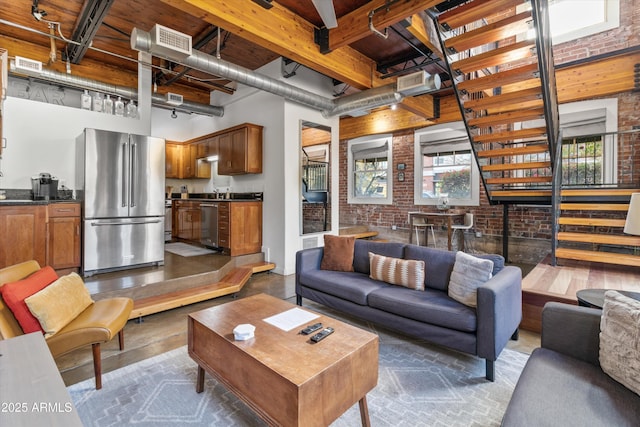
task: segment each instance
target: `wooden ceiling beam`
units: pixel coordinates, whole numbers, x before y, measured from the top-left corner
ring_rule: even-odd
[[[110,84],[137,89],[138,85],[138,76],[136,72],[117,67],[107,65],[103,62],[92,60],[85,57],[81,64],[70,66],[73,75]],[[20,56],[42,62],[44,67],[62,73],[66,73],[66,63],[62,61],[57,61],[51,65],[47,65],[50,52],[49,48],[0,35],[0,43],[8,52],[10,57]],[[159,93],[173,92],[183,95],[185,100],[210,105],[210,94],[208,90],[196,90],[192,87],[176,83],[170,86],[157,88]],[[61,57],[60,50],[57,57]]]
[[[433,40],[429,33],[421,14],[415,14],[412,16],[411,25],[407,29],[411,34],[434,53],[434,55],[440,59],[444,59],[442,52],[440,51],[439,44],[438,40]]]
[[[372,34],[369,28],[369,13],[386,5],[387,0],[374,0],[368,3],[338,19],[338,24],[337,28],[329,30],[329,48],[331,51],[339,49],[368,36]],[[399,2],[393,5],[387,10],[383,9],[375,13],[372,20],[375,28],[380,31],[387,27],[397,23],[408,17],[435,6],[441,2],[441,0],[408,0],[403,2]]]
[[[403,100],[399,105],[399,107],[405,110],[422,117],[426,119],[431,119],[435,118],[436,114],[435,101],[433,97],[428,95],[423,96],[408,97]]]
[[[380,80],[375,70],[375,62],[352,48],[346,46],[323,55],[314,41],[314,25],[275,2],[273,7],[267,10],[250,0],[235,0],[231,8],[226,2],[203,0],[160,0],[163,2],[232,33],[280,55],[359,89],[365,89],[380,85]]]

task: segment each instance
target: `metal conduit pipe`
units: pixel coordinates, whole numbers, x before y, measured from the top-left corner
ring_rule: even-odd
[[[110,84],[82,77],[50,70],[44,69],[40,72],[23,72],[26,74],[49,82],[77,88],[106,93],[113,95],[121,96],[128,99],[138,99],[138,91],[132,88]],[[175,108],[179,110],[192,112],[205,115],[222,117],[224,114],[224,108],[219,106],[206,105],[188,101],[185,101],[178,107],[168,104],[164,96],[159,94],[152,94],[152,104],[168,108]]]
[[[173,54],[166,52],[159,53],[154,47],[149,33],[134,27],[131,36],[131,48],[165,58],[196,70],[221,77],[280,96],[286,99],[320,110],[329,110],[334,108],[334,100],[277,80],[237,65],[198,51],[193,50],[191,55],[186,58],[178,54]]]
[[[394,83],[360,92],[355,94],[340,98],[334,101],[334,108],[322,110],[322,115],[327,118],[337,115],[345,114],[349,112],[364,112],[371,109],[401,102],[404,96],[396,91],[396,84]]]

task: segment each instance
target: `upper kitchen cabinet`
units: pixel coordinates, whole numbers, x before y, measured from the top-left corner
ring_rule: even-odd
[[[165,148],[165,155],[166,159],[165,168],[165,178],[180,178],[181,173],[182,159],[181,153],[182,149],[182,145],[177,143],[166,141]]]
[[[199,154],[207,149],[205,145],[180,143],[167,141],[165,147],[165,178],[176,178],[180,179],[201,178],[211,178],[211,165],[205,159],[199,159]]]
[[[262,173],[262,139],[263,127],[251,124],[243,124],[227,130],[223,134],[219,134],[218,145],[219,143],[218,152],[219,157],[218,162],[218,175],[225,175],[254,174]]]

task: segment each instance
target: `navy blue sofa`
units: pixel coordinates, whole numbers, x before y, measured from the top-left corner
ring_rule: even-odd
[[[296,303],[302,306],[302,297],[414,337],[484,358],[486,362],[486,378],[493,382],[495,374],[495,361],[510,338],[517,338],[517,330],[522,317],[521,294],[522,273],[519,267],[504,266],[504,258],[499,255],[477,255],[494,261],[493,277],[478,289],[477,308],[466,306],[449,297],[447,291],[449,280],[455,261],[455,252],[399,243],[387,243],[356,240],[353,261],[354,272],[329,271],[320,269],[324,248],[320,247],[301,250],[296,255]],[[389,284],[369,278],[369,252],[390,257],[426,261],[425,291]]]

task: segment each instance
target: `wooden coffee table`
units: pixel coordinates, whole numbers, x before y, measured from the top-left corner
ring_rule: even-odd
[[[188,353],[198,363],[197,392],[203,392],[205,370],[232,391],[270,425],[295,426],[327,426],[358,401],[362,423],[365,427],[370,425],[365,395],[376,386],[378,378],[378,336],[319,313],[319,317],[287,332],[263,320],[298,306],[268,295],[260,294],[189,314],[188,320]],[[311,343],[308,335],[298,334],[307,324],[321,322],[324,327],[333,327],[335,332],[318,343]],[[245,341],[234,341],[233,329],[238,325],[247,323],[255,326],[255,337]]]

